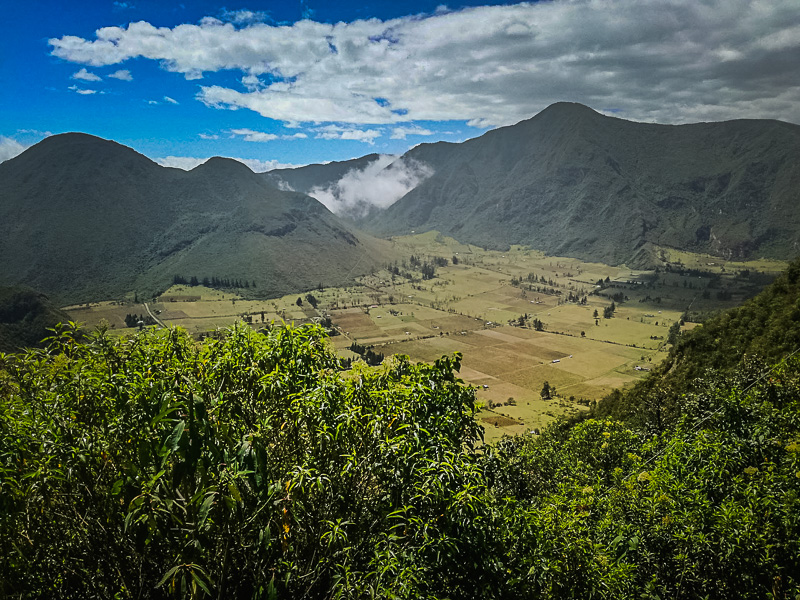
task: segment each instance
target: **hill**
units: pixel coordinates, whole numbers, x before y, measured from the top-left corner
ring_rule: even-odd
[[[147,296],[171,283],[174,275],[223,278],[253,283],[261,295],[275,295],[344,282],[350,276],[373,270],[386,244],[353,230],[315,200],[302,194],[279,191],[244,165],[230,159],[214,158],[189,172],[163,167],[120,144],[83,134],[54,135],[0,166],[0,284],[26,283],[65,303],[119,297],[133,289]]]
[[[358,158],[345,161],[335,161],[323,164],[313,164],[295,168],[275,169],[261,175],[265,178],[265,179],[280,189],[288,189],[306,194],[314,188],[326,188],[334,184],[352,170],[362,170],[371,163],[379,159],[379,154],[370,154]]]
[[[40,346],[43,339],[52,335],[51,329],[59,323],[67,323],[70,319],[68,315],[59,309],[44,295],[24,286],[0,287],[0,352],[12,352],[23,348]]]
[[[463,143],[422,144],[403,155],[432,167],[435,173],[385,211],[371,217],[365,227],[384,235],[434,229],[468,243],[494,248],[523,243],[555,255],[565,255],[611,263],[650,264],[653,244],[738,258],[764,256],[785,259],[796,255],[800,246],[800,213],[796,209],[800,192],[800,126],[777,121],[749,120],[672,126],[631,122],[602,115],[580,104],[559,103],[516,125],[500,128]]]
[[[738,370],[748,369],[756,374],[764,363],[773,364],[800,351],[800,260],[795,260],[781,276],[756,296],[738,307],[724,312],[706,321],[700,326],[679,335],[667,358],[643,380],[628,390],[617,390],[602,401],[593,412],[594,416],[603,417],[610,416],[659,429],[673,422],[688,410],[682,397],[685,393],[696,392],[708,388]]]

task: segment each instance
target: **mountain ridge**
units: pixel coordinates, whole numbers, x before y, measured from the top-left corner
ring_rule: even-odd
[[[176,274],[218,277],[256,282],[260,295],[289,293],[345,280],[348,276],[368,271],[378,263],[387,244],[351,228],[315,200],[302,194],[279,191],[238,161],[216,157],[188,172],[161,166],[124,145],[83,134],[54,135],[0,166],[0,255],[4,265],[0,284],[27,284],[65,303],[95,298],[114,298],[135,290],[148,294],[166,288]]]
[[[435,229],[463,241],[497,249],[520,243],[551,253],[618,264],[648,262],[654,246],[666,246],[742,258],[760,255],[790,259],[800,248],[800,217],[794,209],[800,187],[800,169],[792,157],[800,154],[800,126],[778,121],[748,120],[677,125],[638,123],[604,115],[576,103],[558,103],[525,121],[491,131],[459,144],[421,144],[403,155],[433,167],[435,173],[383,212],[372,214],[363,227],[382,236]]]

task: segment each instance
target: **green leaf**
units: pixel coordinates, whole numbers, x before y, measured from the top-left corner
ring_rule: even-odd
[[[198,526],[200,530],[205,530],[205,525],[210,509],[213,504],[216,493],[212,492],[206,498],[200,508],[198,515]]]
[[[157,585],[156,587],[160,587],[164,585],[167,581],[169,579],[174,575],[181,566],[182,565],[177,565],[169,570],[160,581]]]
[[[194,581],[207,595],[211,595],[209,588],[196,572],[193,568],[191,574]],[[201,573],[206,574],[198,566],[197,568]]]
[[[185,429],[185,421],[181,420],[176,424],[171,433],[165,442],[164,447],[168,449],[170,452],[174,452],[177,448],[183,433]]]

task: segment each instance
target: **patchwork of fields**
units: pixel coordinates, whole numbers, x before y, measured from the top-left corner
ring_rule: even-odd
[[[303,294],[265,300],[243,298],[232,292],[176,285],[159,298],[145,304],[105,302],[67,308],[73,319],[92,327],[105,324],[113,331],[126,332],[126,315],[151,316],[168,326],[177,325],[196,335],[230,325],[234,320],[245,319],[255,327],[281,321],[300,323],[330,318],[333,345],[344,358],[358,358],[349,348],[355,342],[385,355],[406,354],[415,360],[432,361],[445,354],[462,353],[461,378],[475,387],[483,408],[479,416],[485,427],[487,441],[541,427],[560,415],[584,409],[613,389],[636,381],[665,356],[670,327],[684,316],[736,305],[754,294],[785,266],[778,262],[724,263],[717,258],[664,252],[667,267],[658,271],[640,271],[542,254],[519,246],[500,253],[466,245],[432,232],[393,240],[399,261],[349,287],[325,287]],[[434,276],[425,280],[419,272],[419,264],[436,264]],[[545,382],[556,391],[550,400],[540,396]],[[603,318],[613,301],[615,311]]]

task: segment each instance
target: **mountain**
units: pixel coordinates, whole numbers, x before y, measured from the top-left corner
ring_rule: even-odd
[[[800,161],[800,126],[771,120],[744,120],[671,126],[631,122],[602,115],[580,104],[559,103],[516,125],[500,128],[463,143],[422,144],[404,155],[431,166],[435,173],[386,210],[371,217],[364,227],[379,234],[388,235],[435,229],[464,242],[495,248],[522,243],[552,254],[594,259],[609,263],[644,264],[650,262],[654,244],[733,257],[765,256],[785,259],[796,255],[800,246]]]
[[[13,159],[0,164],[0,285],[25,283],[65,303],[119,297],[133,289],[148,295],[169,286],[174,276],[218,277],[255,283],[259,294],[274,295],[345,282],[349,276],[371,271],[384,254],[385,243],[353,230],[315,200],[302,194],[280,191],[242,164],[230,159],[213,158],[189,172],[163,167],[125,146],[84,134],[72,133],[52,136]]]
[[[14,286],[12,287],[0,287],[0,352],[12,352],[23,348],[40,346],[43,339],[53,334],[48,329],[54,328],[58,323],[67,323],[70,319],[68,315],[59,309],[44,295],[24,286]]]
[[[275,169],[261,175],[265,179],[280,189],[290,190],[307,194],[315,187],[326,188],[334,184],[351,170],[362,170],[371,163],[379,159],[381,155],[375,154],[370,154],[362,157],[345,161],[336,161],[323,164],[313,164],[295,168]]]

